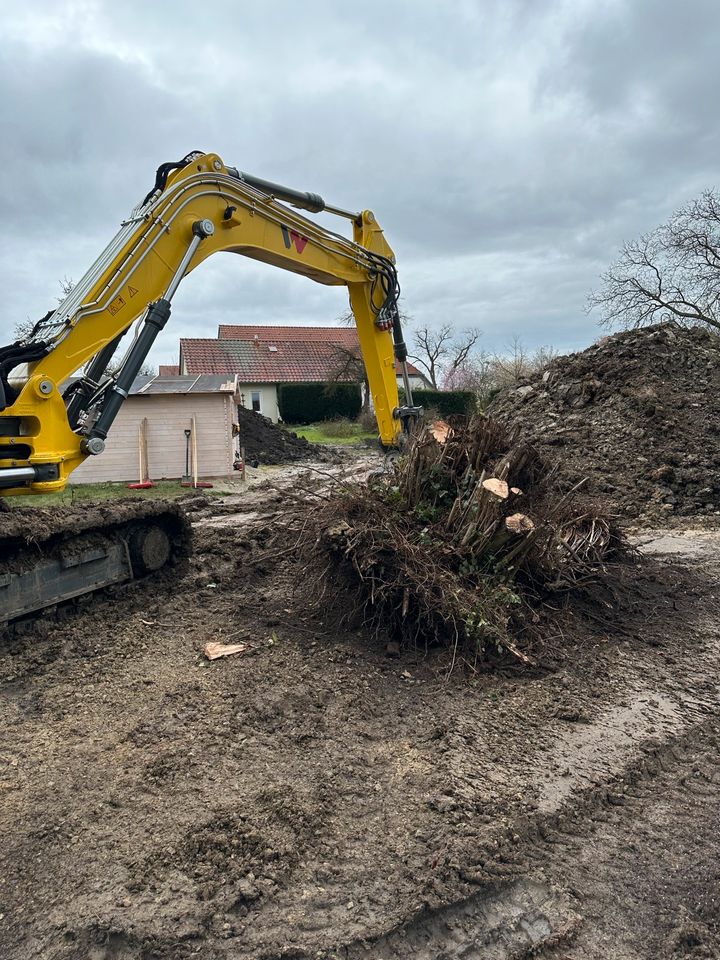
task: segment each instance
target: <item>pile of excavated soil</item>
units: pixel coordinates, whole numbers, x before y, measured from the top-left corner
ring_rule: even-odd
[[[309,443],[306,439],[275,425],[271,420],[258,413],[239,407],[240,444],[245,450],[246,459],[266,465],[275,465],[310,459],[324,459],[326,452],[319,446]]]
[[[587,477],[585,491],[625,517],[641,522],[714,514],[720,510],[720,338],[701,327],[681,328],[671,324],[663,324],[606,337],[585,351],[556,359],[542,374],[495,398],[488,413],[518,429],[521,435],[558,463],[561,477],[570,484]]]

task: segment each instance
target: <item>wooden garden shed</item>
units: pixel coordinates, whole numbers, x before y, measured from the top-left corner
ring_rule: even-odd
[[[141,431],[145,433],[144,445],[147,455],[147,472],[151,480],[178,479],[185,474],[188,443],[186,432],[191,430],[194,417],[199,476],[204,478],[232,476],[237,442],[233,429],[237,422],[237,408],[239,401],[237,378],[213,375],[145,377],[137,378],[110,432],[105,452],[100,456],[88,458],[72,475],[71,483],[91,483],[109,481],[138,481],[140,472]]]

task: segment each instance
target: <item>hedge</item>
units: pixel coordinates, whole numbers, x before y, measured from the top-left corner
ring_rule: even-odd
[[[278,389],[278,403],[280,416],[284,422],[292,424],[307,424],[342,417],[354,419],[359,415],[361,407],[361,392],[359,384],[349,383],[319,383],[281,384]]]
[[[477,401],[475,393],[471,391],[440,391],[429,389],[412,389],[414,403],[427,409],[433,409],[443,416],[455,414],[468,414],[475,409]],[[404,399],[404,391],[401,387],[400,394]]]

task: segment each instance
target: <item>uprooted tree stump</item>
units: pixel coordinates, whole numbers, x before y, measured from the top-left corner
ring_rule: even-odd
[[[358,599],[354,606],[375,630],[407,644],[446,644],[481,657],[507,653],[524,663],[529,660],[516,636],[532,605],[542,595],[578,589],[608,578],[608,564],[626,549],[613,521],[585,508],[578,490],[562,495],[554,486],[552,473],[534,448],[520,442],[499,423],[477,416],[464,426],[455,426],[442,441],[428,429],[421,429],[391,473],[341,490],[307,526],[306,549],[329,552],[332,561],[323,565],[325,585],[336,591],[339,574]]]

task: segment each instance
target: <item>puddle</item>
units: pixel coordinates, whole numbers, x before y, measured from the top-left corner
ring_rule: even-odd
[[[612,708],[604,712],[587,724],[577,724],[559,736],[548,752],[545,775],[536,779],[534,785],[538,792],[538,810],[544,813],[553,812],[572,794],[607,781],[622,771],[640,742],[655,739],[661,741],[678,732],[687,722],[686,707],[665,694],[646,692],[631,705]]]

